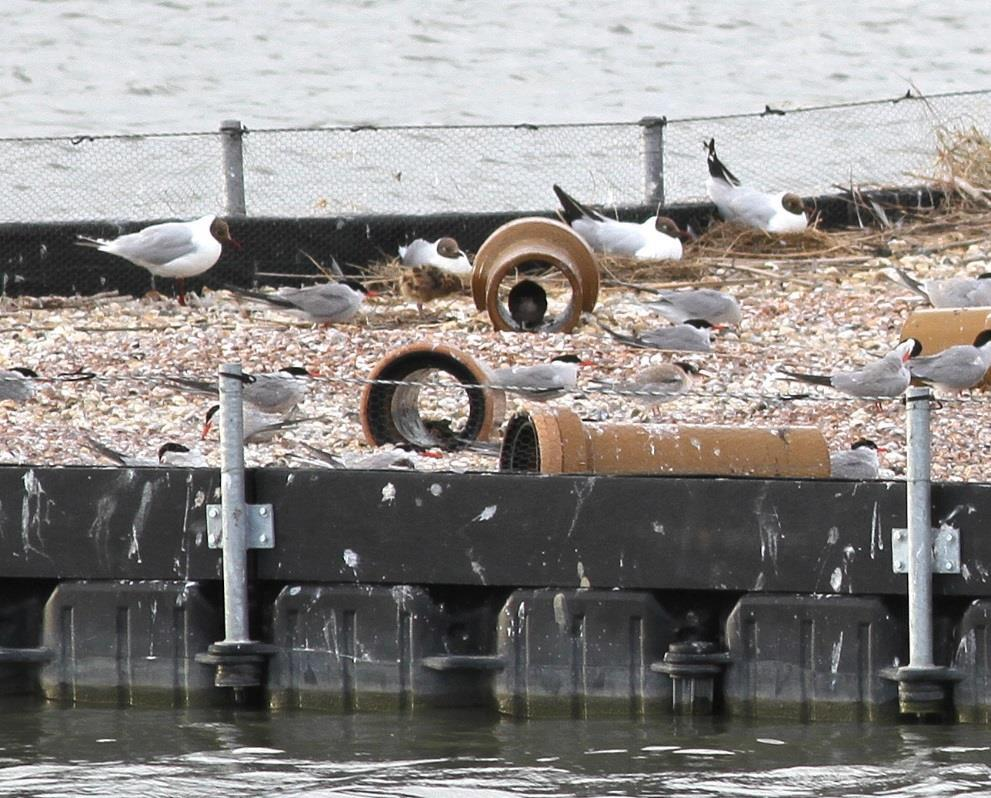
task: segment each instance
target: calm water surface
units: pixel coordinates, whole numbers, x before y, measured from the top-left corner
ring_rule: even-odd
[[[763,725],[710,722],[550,721],[516,722],[479,714],[437,713],[410,720],[387,716],[330,716],[308,713],[64,709],[8,706],[0,732],[0,794],[23,796],[111,795],[116,796],[407,796],[421,798],[506,798],[520,796],[834,796],[838,798],[991,795],[991,738],[984,728],[968,726],[797,724]]]
[[[914,81],[925,93],[987,87],[991,80],[985,6],[966,0],[822,3],[815,0],[741,4],[724,0],[672,3],[632,0],[610,4],[556,0],[492,3],[455,0],[312,0],[184,2],[180,0],[4,0],[0,7],[4,44],[0,51],[0,136],[27,136],[89,132],[141,132],[215,129],[220,119],[237,117],[250,127],[331,125],[356,123],[403,124],[629,121],[648,115],[682,116],[760,110],[767,104],[784,106],[900,95]]]

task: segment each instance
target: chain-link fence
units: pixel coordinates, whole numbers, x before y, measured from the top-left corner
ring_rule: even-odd
[[[226,121],[216,132],[62,138],[0,139],[0,222],[9,222],[0,241],[0,293],[86,293],[112,288],[140,294],[150,286],[148,274],[115,258],[73,246],[76,233],[112,237],[149,221],[217,213],[254,218],[255,222],[235,224],[235,232],[246,244],[243,253],[231,251],[195,288],[208,283],[271,281],[273,275],[316,275],[310,259],[361,264],[395,255],[397,246],[414,238],[453,235],[467,251],[474,251],[494,228],[512,216],[553,212],[555,182],[579,199],[635,216],[663,201],[669,205],[705,200],[706,170],[702,141],[715,136],[721,158],[748,185],[815,196],[834,192],[837,185],[913,185],[933,174],[939,128],[989,128],[991,91],[976,91],[793,110],[678,120],[647,119],[627,124],[417,127],[254,130]],[[29,222],[53,223],[38,231]]]
[[[987,127],[991,113],[991,91],[976,91],[783,111],[768,109],[764,113],[625,124],[289,129],[243,130],[243,171],[225,159],[225,136],[222,132],[160,135],[22,139],[0,139],[1,164],[0,219],[8,221],[142,220],[220,212],[229,204],[224,180],[243,181],[246,211],[251,216],[315,217],[388,214],[407,215],[548,210],[555,206],[551,185],[557,183],[587,202],[626,207],[648,204],[662,196],[669,203],[699,200],[706,196],[703,140],[715,135],[723,159],[747,184],[811,195],[829,192],[836,183],[904,185],[932,171],[938,125]]]

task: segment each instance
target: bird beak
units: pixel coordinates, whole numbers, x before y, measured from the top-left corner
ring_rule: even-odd
[[[882,454],[887,453],[887,449],[883,447],[877,447],[876,451],[880,454]]]
[[[366,295],[366,296],[370,298],[374,298],[379,296],[379,292],[372,290],[367,290]]]
[[[241,243],[232,236],[229,236],[228,239],[229,243],[234,246],[237,250],[241,251],[242,247]]]
[[[589,360],[581,360],[578,365],[581,367],[587,367],[595,365],[595,361]]]
[[[315,369],[307,369],[307,374],[312,377],[319,377],[320,375],[319,371]]]
[[[212,426],[212,421],[207,421],[204,425],[202,431],[201,437],[201,441],[206,439],[210,430]]]

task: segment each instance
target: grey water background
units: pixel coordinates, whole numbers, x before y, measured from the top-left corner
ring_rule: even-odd
[[[8,0],[0,5],[0,138],[212,131],[223,118],[240,118],[251,128],[355,125],[631,122],[649,114],[676,117],[735,113],[901,95],[912,82],[927,93],[989,86],[987,9],[971,2],[738,3],[586,3],[569,0],[520,3],[284,0],[280,3],[74,0]],[[510,721],[485,714],[449,712],[409,718],[286,713],[93,709],[4,702],[0,727],[0,794],[16,796],[213,796],[217,795],[390,796],[500,798],[511,796],[991,796],[991,737],[984,727],[962,726],[725,723],[717,721]],[[116,154],[76,171],[72,144],[41,142],[4,153],[2,170],[27,165],[12,178],[16,207],[4,208],[3,219],[188,214],[217,197],[199,183],[185,189],[195,171],[218,171],[215,141],[177,140],[195,153],[169,179],[168,191],[143,184],[152,163],[178,157],[173,150],[148,155],[130,140],[119,145],[136,150],[132,169]],[[445,193],[446,176],[434,170],[430,192],[419,191],[417,210],[444,206],[453,197],[491,209],[539,196],[529,185],[506,180],[484,194],[485,181],[472,173]],[[758,138],[743,123],[734,128],[765,164],[782,151],[799,160],[816,139],[846,142],[849,115],[836,113],[812,130],[798,125]],[[863,167],[902,175],[910,151],[869,117],[855,137]],[[640,174],[577,164],[573,189],[620,201]],[[293,165],[307,176],[309,150],[273,137],[270,151],[252,168],[255,187]],[[351,187],[329,201],[351,210],[410,209],[408,195],[362,196]],[[573,142],[559,138],[542,143],[538,161],[566,166],[576,160]],[[325,196],[286,194],[261,207],[312,213]],[[695,168],[702,125],[672,149],[675,160]],[[619,144],[606,127],[587,151],[603,159]],[[511,159],[490,148],[485,169],[505,168]],[[814,162],[820,182],[845,178]],[[697,190],[687,170],[683,194]],[[127,210],[119,208],[124,192],[135,198]],[[371,154],[391,167],[386,151]]]

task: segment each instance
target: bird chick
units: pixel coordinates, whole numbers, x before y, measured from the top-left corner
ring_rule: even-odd
[[[425,264],[408,269],[404,269],[400,274],[399,283],[400,292],[405,299],[416,302],[418,313],[422,315],[424,305],[433,300],[461,292],[463,287],[462,281],[458,275],[444,270],[436,266]]]

